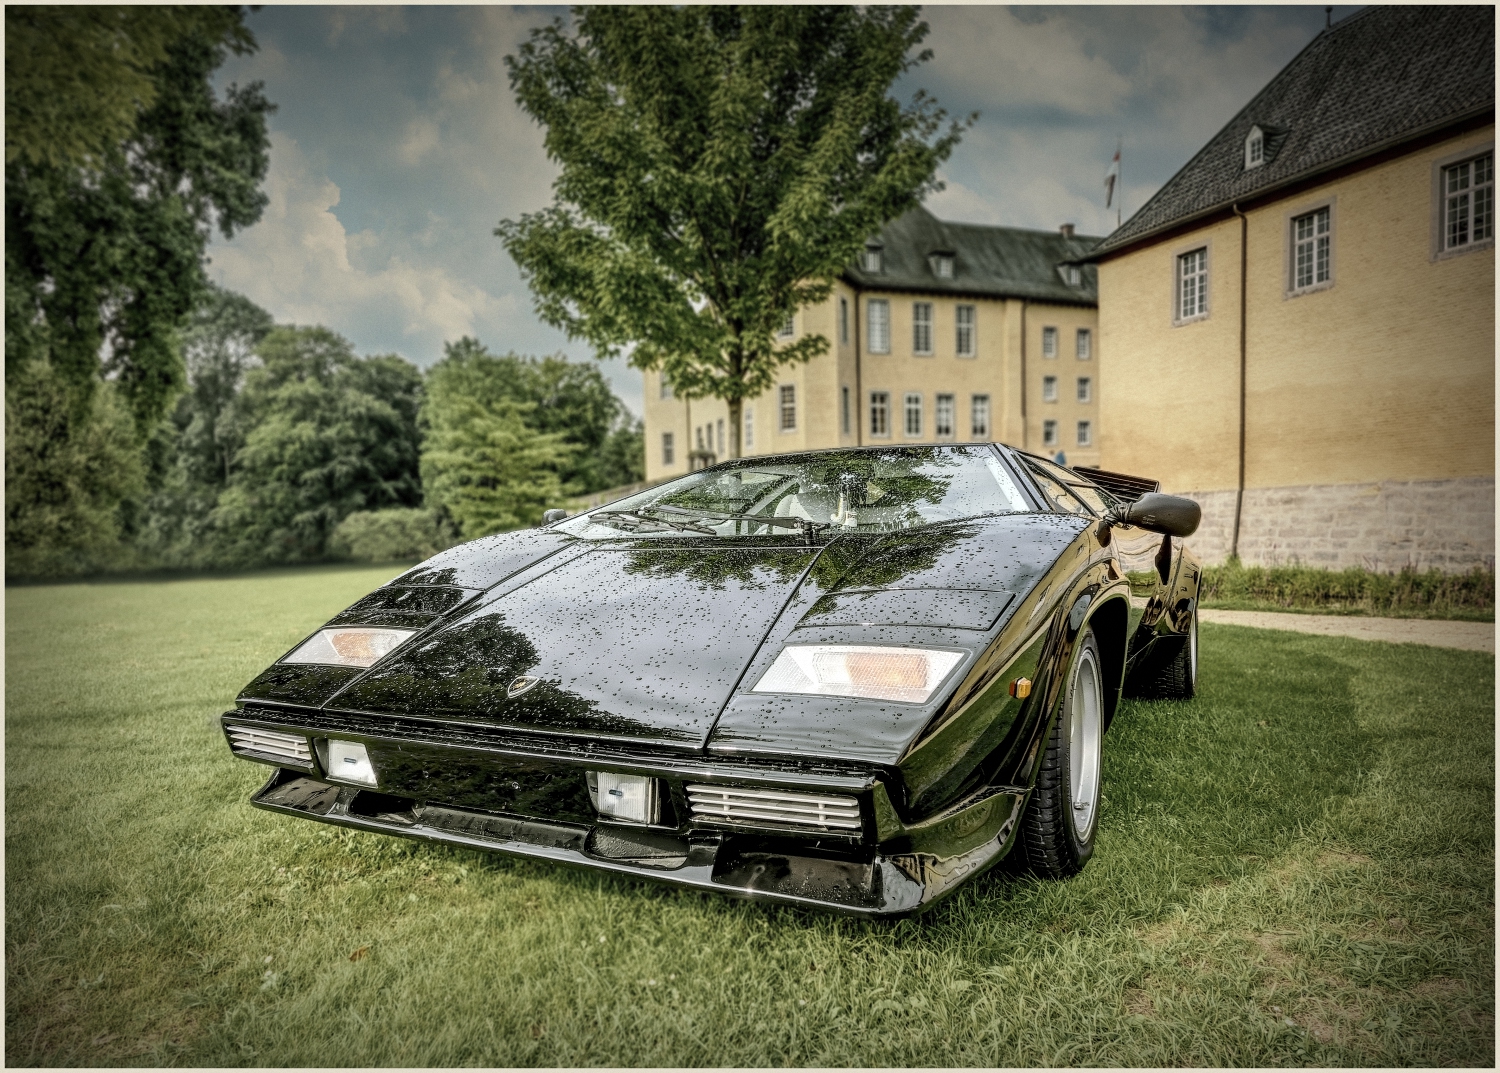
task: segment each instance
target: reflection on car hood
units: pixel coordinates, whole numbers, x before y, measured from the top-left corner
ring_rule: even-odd
[[[402,578],[467,583],[535,564],[523,579],[515,577],[429,635],[354,680],[327,703],[329,708],[477,723],[556,734],[617,738],[688,749],[702,749],[736,689],[767,635],[787,611],[786,627],[852,620],[988,630],[1009,600],[987,598],[986,590],[1025,594],[1070,541],[1077,519],[1016,514],[875,537],[840,537],[823,549],[785,541],[631,541],[587,546],[575,541],[564,555],[556,538],[540,541],[534,532],[513,543],[498,537],[482,556],[503,559],[503,571],[452,553],[436,569],[427,563]],[[512,697],[511,688],[522,676],[540,681]],[[906,591],[909,596],[869,596],[873,590]],[[935,600],[933,590],[969,590]]]

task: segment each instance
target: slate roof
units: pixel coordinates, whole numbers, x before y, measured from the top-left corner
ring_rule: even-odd
[[[1495,107],[1495,7],[1372,6],[1323,31],[1145,205],[1093,251],[1093,258],[1106,255],[1186,220],[1226,209],[1233,203],[1353,161]],[[1244,167],[1244,141],[1256,124],[1274,133],[1267,141],[1268,159],[1262,166]]]
[[[939,221],[928,209],[918,206],[890,223],[873,242],[882,245],[882,272],[867,273],[857,264],[846,269],[843,277],[860,288],[999,298],[1021,298],[1090,306],[1097,304],[1097,272],[1091,265],[1083,266],[1079,286],[1068,286],[1058,268],[1066,260],[1081,258],[1100,241],[1097,237],[1077,235],[1069,237],[1057,232]],[[939,251],[954,254],[953,278],[938,278],[928,258]]]

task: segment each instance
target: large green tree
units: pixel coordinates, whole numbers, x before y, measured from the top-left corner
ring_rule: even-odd
[[[560,167],[553,206],[496,228],[532,288],[541,318],[593,346],[600,357],[629,352],[633,366],[662,370],[681,396],[718,396],[730,406],[730,455],[740,455],[741,403],[772,386],[777,368],[825,353],[829,340],[815,333],[778,347],[776,331],[797,308],[826,299],[836,275],[879,227],[937,188],[936,172],[963,130],[920,90],[906,107],[887,95],[893,80],[931,55],[917,49],[928,31],[914,7],[775,6],[579,7],[570,30],[562,20],[537,31],[507,63],[517,100],[546,130],[546,152]]]
[[[178,335],[205,290],[203,251],[214,228],[227,237],[258,219],[267,198],[259,189],[268,167],[267,103],[258,83],[216,95],[210,78],[230,52],[243,53],[256,47],[238,7],[74,7],[10,6],[6,8],[6,160],[5,311],[7,382],[33,360],[48,361],[80,410],[103,378],[115,384],[143,439],[165,412],[184,381]]]

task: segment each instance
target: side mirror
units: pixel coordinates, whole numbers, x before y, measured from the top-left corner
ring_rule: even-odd
[[[553,508],[545,511],[542,517],[542,524],[546,526],[565,519],[570,515],[567,510],[559,508]]]
[[[1198,503],[1186,498],[1155,492],[1143,494],[1135,502],[1112,509],[1105,520],[1112,524],[1125,524],[1172,536],[1184,538],[1193,534],[1201,523],[1201,509]]]

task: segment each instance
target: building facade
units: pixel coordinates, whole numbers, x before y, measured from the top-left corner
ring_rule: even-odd
[[[1103,468],[1148,476],[1203,503],[1205,522],[1192,543],[1207,562],[1238,554],[1245,563],[1460,569],[1494,563],[1494,8],[1376,7],[1324,31],[1126,224],[1097,248],[1100,337],[1111,363],[1100,401]]]
[[[1098,464],[1099,354],[1094,268],[1074,263],[1099,241],[1072,233],[1071,226],[1052,232],[942,222],[919,207],[888,225],[838,281],[826,302],[799,310],[788,325],[787,340],[814,332],[829,341],[827,353],[803,365],[783,367],[773,388],[744,404],[743,455],[751,456],[842,446],[1002,440],[1050,456],[1062,451],[1072,464]],[[678,399],[657,372],[647,372],[644,389],[648,481],[664,479],[728,457],[728,406],[718,399]]]

